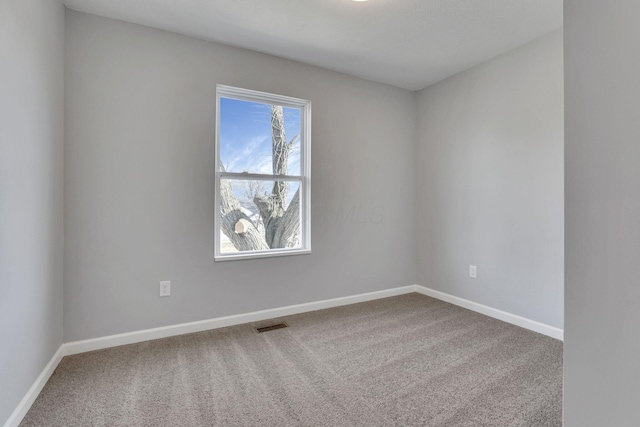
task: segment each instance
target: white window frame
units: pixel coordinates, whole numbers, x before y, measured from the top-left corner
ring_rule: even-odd
[[[223,85],[216,85],[216,124],[215,147],[215,203],[214,254],[215,261],[248,259],[305,254],[311,253],[311,227],[310,209],[311,205],[310,188],[311,144],[311,101],[280,95],[229,86]],[[246,101],[263,103],[301,109],[300,152],[300,175],[276,175],[221,171],[219,166],[220,152],[220,98],[228,98]],[[221,202],[220,197],[221,179],[248,180],[281,181],[299,182],[300,188],[300,248],[292,248],[272,249],[265,251],[251,251],[228,253],[221,253]]]

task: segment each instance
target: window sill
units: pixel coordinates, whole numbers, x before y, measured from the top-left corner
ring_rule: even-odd
[[[229,254],[216,254],[214,258],[214,262],[225,261],[244,260],[262,258],[266,258],[288,256],[302,255],[311,253],[311,249],[290,249],[288,250],[255,251],[233,253]]]

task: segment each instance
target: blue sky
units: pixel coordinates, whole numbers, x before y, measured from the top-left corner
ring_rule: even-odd
[[[270,105],[261,103],[225,98],[220,98],[220,129],[219,139],[221,160],[229,172],[272,173],[271,144]],[[301,126],[299,109],[283,107],[285,126],[285,135],[288,141],[300,133]],[[288,175],[300,175],[300,144],[298,140],[289,156]]]

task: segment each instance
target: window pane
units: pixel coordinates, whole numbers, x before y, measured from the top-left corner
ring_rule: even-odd
[[[221,179],[221,194],[220,253],[225,254],[237,252],[301,247],[300,236],[301,224],[299,188],[300,182],[244,180]]]
[[[264,103],[220,97],[219,136],[219,146],[222,165],[227,172],[243,172],[265,174],[300,175],[301,171],[300,166],[301,109],[285,107]]]

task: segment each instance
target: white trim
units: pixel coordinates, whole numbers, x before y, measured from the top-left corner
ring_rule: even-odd
[[[217,92],[224,97],[253,102],[260,102],[274,104],[292,108],[299,108],[307,105],[310,101],[303,99],[289,96],[242,88],[219,84],[217,84],[216,87]]]
[[[211,319],[156,328],[67,343],[65,345],[67,355],[75,354],[123,345],[207,330],[248,323],[296,314],[357,303],[415,292],[415,285],[410,285],[386,290],[301,304]]]
[[[274,181],[283,181],[302,182],[304,177],[297,175],[272,175],[251,173],[239,172],[233,172],[219,171],[220,179],[237,180],[251,180]]]
[[[509,323],[532,331],[540,333],[559,340],[563,340],[564,336],[563,329],[555,327],[536,321],[513,314],[477,303],[442,292],[419,285],[415,285],[415,291],[421,294],[428,296],[471,310]]]
[[[65,344],[62,344],[53,356],[27,392],[16,408],[5,423],[3,427],[18,427],[45,385],[66,353],[65,352]]]
[[[220,258],[215,261],[226,261],[241,260],[270,257],[292,256],[310,254],[311,250],[302,249],[296,248],[286,248],[284,249],[276,249],[264,251],[246,251],[227,254],[229,255],[224,255],[224,258]]]

